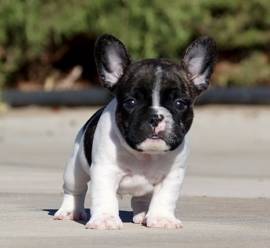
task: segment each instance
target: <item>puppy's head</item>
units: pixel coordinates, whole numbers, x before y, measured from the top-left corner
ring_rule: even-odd
[[[163,59],[149,59],[135,62],[131,62],[130,58],[125,47],[121,41],[110,35],[103,35],[97,41],[95,51],[95,55],[98,72],[101,81],[103,85],[111,90],[115,94],[117,101],[116,120],[119,130],[129,146],[138,151],[149,153],[158,153],[173,150],[181,144],[192,123],[193,117],[193,104],[196,97],[208,87],[210,77],[212,73],[216,55],[216,46],[214,41],[210,38],[206,37],[202,37],[193,42],[187,49],[185,54],[180,63],[175,63],[171,61]]]

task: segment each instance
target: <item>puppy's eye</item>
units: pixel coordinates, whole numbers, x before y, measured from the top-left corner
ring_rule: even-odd
[[[176,108],[179,110],[183,111],[187,109],[188,107],[188,103],[185,101],[181,99],[176,99],[174,103]]]
[[[123,104],[123,106],[126,110],[130,111],[131,110],[135,107],[137,103],[136,99],[132,98],[128,98],[130,99],[125,100]]]

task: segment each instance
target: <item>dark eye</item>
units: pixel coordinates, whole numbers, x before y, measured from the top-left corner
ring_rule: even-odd
[[[123,106],[126,110],[130,111],[131,110],[135,107],[137,103],[136,99],[132,98],[128,98],[130,99],[125,100],[123,104]]]
[[[187,109],[188,105],[189,104],[185,101],[181,99],[176,99],[174,103],[176,108],[179,110],[183,110],[182,111]]]

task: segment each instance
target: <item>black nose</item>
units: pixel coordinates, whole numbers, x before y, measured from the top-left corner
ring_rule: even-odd
[[[164,118],[165,117],[161,114],[153,114],[150,118],[149,122],[152,127],[154,127],[158,126],[159,122],[161,122]]]

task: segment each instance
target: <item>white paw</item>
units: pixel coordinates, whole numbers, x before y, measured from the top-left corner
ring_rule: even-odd
[[[144,222],[145,217],[146,213],[144,212],[140,212],[142,213],[139,213],[133,216],[133,222],[136,224],[143,224]]]
[[[103,215],[95,217],[91,217],[90,221],[86,224],[86,228],[89,229],[110,230],[111,229],[121,229],[123,226],[121,219],[120,220],[119,216],[115,216],[106,214],[103,214]]]
[[[180,220],[174,217],[170,217],[156,216],[150,216],[146,217],[146,226],[152,228],[160,228],[175,229],[182,228],[183,226]]]
[[[85,210],[76,210],[70,211],[60,208],[54,215],[54,220],[65,220],[63,219],[69,220],[73,220],[77,221],[80,220],[84,220],[84,221],[88,219],[87,216],[87,212],[86,214]]]

